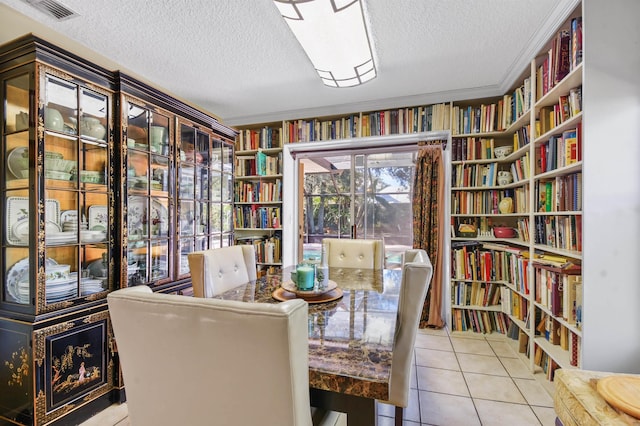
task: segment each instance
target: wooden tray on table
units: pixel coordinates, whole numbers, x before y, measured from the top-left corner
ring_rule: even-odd
[[[273,298],[279,301],[285,301],[298,298],[302,298],[310,304],[331,302],[340,298],[343,296],[343,292],[334,281],[329,280],[327,287],[325,289],[314,291],[306,291],[298,290],[295,284],[291,281],[286,282],[272,293]]]

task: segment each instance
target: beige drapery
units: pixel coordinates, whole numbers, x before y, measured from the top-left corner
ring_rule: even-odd
[[[434,268],[431,284],[424,303],[420,323],[420,328],[431,327],[444,327],[444,322],[441,314],[443,287],[442,289],[444,233],[447,225],[445,222],[444,213],[445,182],[443,158],[443,145],[445,141],[420,142],[422,146],[418,152],[415,172],[412,207],[413,211],[413,247],[423,249],[428,253]]]

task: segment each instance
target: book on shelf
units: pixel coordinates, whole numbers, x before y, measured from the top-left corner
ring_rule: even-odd
[[[581,64],[583,55],[582,36],[582,17],[576,17],[571,20],[570,30],[571,32],[571,65],[572,69],[574,69]]]
[[[554,85],[560,82],[571,70],[571,35],[569,29],[561,29],[559,32],[555,40],[555,49],[554,72]]]

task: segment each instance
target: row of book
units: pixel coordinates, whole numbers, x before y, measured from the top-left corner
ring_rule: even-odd
[[[535,243],[549,246],[556,249],[575,251],[582,251],[582,214],[577,215],[563,216],[535,216],[535,234],[534,232]]]
[[[514,151],[517,151],[522,148],[528,145],[530,141],[530,136],[531,132],[530,125],[528,124],[515,131],[513,135],[513,143]]]
[[[256,205],[248,205],[246,206],[237,206],[234,208],[233,221],[235,228],[247,228],[270,229],[281,229],[281,207],[260,207]]]
[[[277,179],[272,182],[260,181],[256,182],[244,181],[236,181],[234,184],[234,201],[243,203],[252,202],[280,202],[282,199],[282,183],[280,179]]]
[[[555,375],[555,371],[559,369],[560,367],[555,360],[544,351],[541,347],[536,345],[536,348],[534,358],[534,364],[540,367],[545,375],[547,380],[553,381]]]
[[[260,151],[253,155],[245,156],[244,155],[236,156],[235,161],[235,176],[270,176],[282,174],[282,153],[280,152],[275,155],[268,155]]]
[[[511,283],[524,294],[528,293],[528,281],[526,269],[528,262],[519,252],[486,249],[484,243],[474,242],[454,243],[452,255],[452,276],[454,280],[505,282]]]
[[[582,60],[582,17],[577,17],[571,20],[569,28],[564,28],[559,31],[552,41],[551,45],[542,61],[536,70],[536,99],[540,99],[550,90],[563,80],[567,75],[581,64]]]
[[[578,172],[563,176],[559,176],[549,180],[541,181],[536,182],[534,196],[537,201],[537,211],[542,212],[582,211],[582,173]]]
[[[569,94],[565,95],[560,95],[558,103],[551,106],[547,106],[540,108],[538,118],[539,124],[540,122],[538,137],[565,122],[571,118],[579,114],[582,110],[582,87],[580,86],[575,88],[570,89]]]
[[[237,141],[236,150],[238,151],[264,149],[281,148],[282,144],[280,128],[266,126],[259,129],[246,129],[239,132]]]
[[[370,136],[413,133],[442,130],[448,130],[450,126],[450,105],[445,103],[407,108],[392,109],[367,113],[362,113],[362,136]]]
[[[531,176],[530,169],[530,159],[529,152],[526,152],[523,156],[517,159],[510,164],[510,170],[513,177],[513,182],[519,182],[524,180],[528,180]]]
[[[502,104],[499,103],[502,113],[500,118],[501,122],[501,128],[506,129],[516,121],[523,115],[530,110],[532,101],[531,98],[531,81],[529,77],[524,79],[524,80],[522,85],[518,87],[511,93],[503,95]]]
[[[536,152],[536,173],[539,174],[569,166],[582,160],[582,143],[581,126],[565,131],[561,134],[551,136],[547,142],[541,143]]]
[[[524,322],[528,316],[529,308],[529,304],[527,299],[519,294],[512,291],[507,286],[501,286],[501,311]]]
[[[457,190],[452,192],[451,214],[499,214],[499,204],[504,198],[508,197],[512,198],[515,213],[528,213],[529,197],[529,191],[528,187],[519,187],[511,189],[501,190],[492,189],[480,191],[463,191]]]
[[[536,316],[536,325],[535,334],[542,337],[551,344],[556,345],[568,352],[570,365],[574,366],[578,366],[580,361],[579,358],[580,336],[561,324],[551,316],[539,310]],[[538,366],[538,355],[536,351],[536,357],[533,362]]]
[[[503,109],[497,105],[502,105],[502,99],[497,103],[492,103],[487,105],[483,104],[476,106],[454,106],[452,117],[452,134],[456,135],[482,133],[494,132],[501,131],[505,129],[502,125],[502,115]]]
[[[452,161],[465,161],[482,160],[495,159],[494,149],[495,147],[495,140],[492,138],[467,137],[465,138],[452,138]]]
[[[452,298],[452,305],[477,306],[483,306],[483,307],[500,305],[500,293],[501,284],[486,282],[475,281],[471,282],[461,281],[457,281],[453,283]]]
[[[284,123],[283,132],[283,140],[288,143],[309,142],[361,137],[359,114],[351,114],[347,116],[333,119],[322,120],[318,119],[306,119],[292,120]]]
[[[561,317],[570,324],[580,325],[582,314],[582,279],[580,267],[575,267],[567,269],[552,268],[534,263],[534,291],[535,301],[549,310],[553,316]]]
[[[259,264],[267,263],[265,264],[281,263],[282,255],[282,242],[281,235],[277,234],[276,235],[266,236],[258,235],[260,236],[243,236],[236,239],[237,244],[251,244],[254,246],[256,257],[256,262]]]
[[[497,186],[497,179],[498,165],[495,161],[490,163],[476,164],[456,164],[452,169],[452,185],[454,188],[473,187],[493,187]]]
[[[494,311],[484,311],[468,309],[453,309],[452,314],[452,327],[453,331],[471,331],[479,333],[488,334],[493,332],[497,332],[502,334],[506,334],[509,328],[511,322],[507,316],[502,312]]]

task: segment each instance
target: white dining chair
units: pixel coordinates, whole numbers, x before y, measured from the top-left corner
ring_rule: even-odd
[[[188,259],[193,288],[194,297],[213,297],[239,285],[256,280],[257,274],[256,269],[255,250],[253,245],[238,245],[188,253]]]
[[[300,425],[346,426],[346,414],[311,408],[309,395],[308,336],[308,304],[300,299],[274,304],[244,302],[153,293],[147,285],[113,291],[107,298],[126,394],[130,423],[135,426],[214,425],[254,425],[267,426]]]
[[[323,238],[322,244],[327,257],[327,263],[330,268],[349,268],[372,269],[384,269],[385,250],[383,240],[365,239],[351,239]]]
[[[390,380],[389,399],[380,402],[395,405],[395,426],[402,426],[404,408],[408,406],[415,340],[426,295],[432,278],[433,268],[428,255],[424,249],[409,249],[403,254],[402,277],[401,281],[397,321],[394,339]]]

